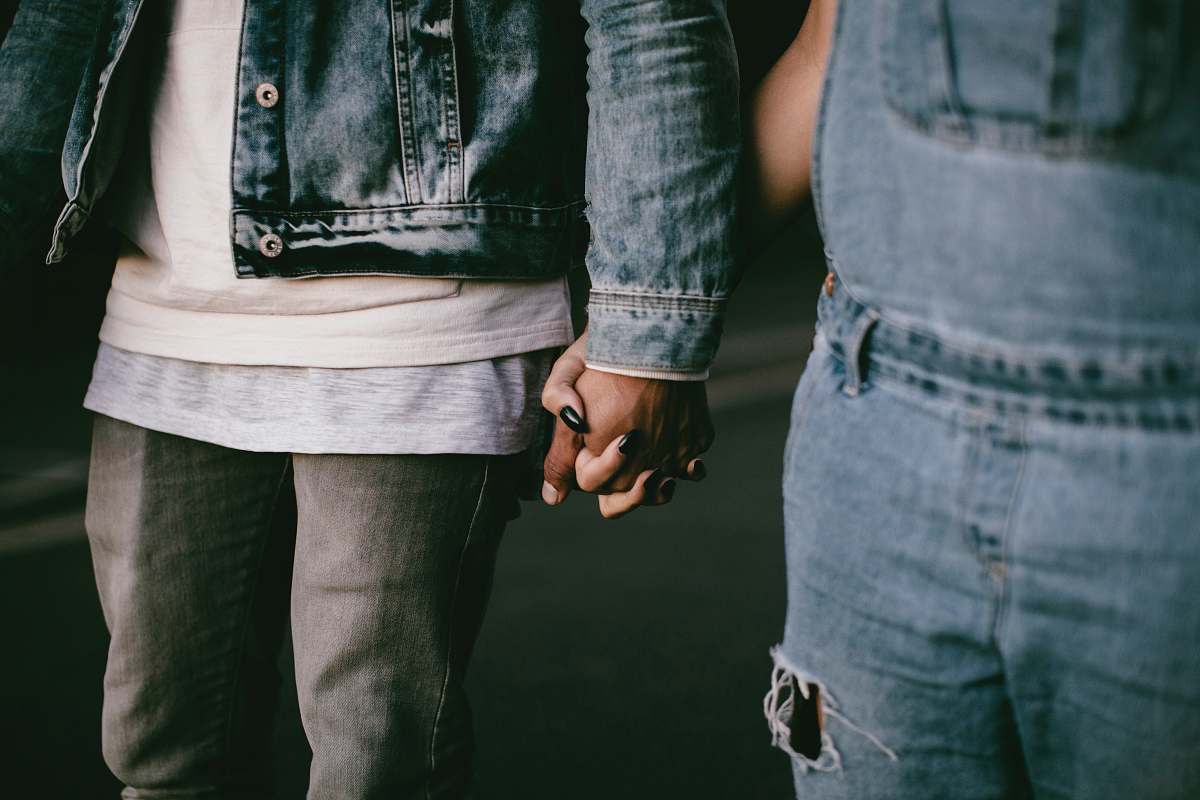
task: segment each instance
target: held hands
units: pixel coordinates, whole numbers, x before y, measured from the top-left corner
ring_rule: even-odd
[[[639,378],[588,369],[585,364],[586,331],[556,362],[542,396],[543,407],[558,416],[553,442],[544,462],[543,500],[550,505],[560,504],[574,487],[599,495],[600,513],[607,518],[617,518],[642,505],[661,505],[673,498],[676,478],[697,481],[705,477],[705,467],[698,457],[711,446],[714,436],[702,381],[676,381]]]

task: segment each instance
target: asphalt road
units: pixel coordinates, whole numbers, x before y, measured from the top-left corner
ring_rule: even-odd
[[[702,485],[682,485],[670,507],[644,510],[616,523],[600,519],[592,498],[576,495],[558,510],[530,504],[505,535],[491,607],[469,678],[478,736],[477,771],[482,798],[689,798],[790,798],[790,774],[786,757],[770,748],[760,708],[771,668],[767,650],[781,632],[784,604],[779,476],[790,394],[809,344],[812,291],[821,274],[809,242],[792,239],[750,273],[733,306],[720,361],[710,385],[719,439],[707,460],[711,477]],[[115,797],[119,789],[99,757],[100,684],[107,642],[81,526],[88,420],[79,407],[94,341],[63,347],[10,371],[0,399],[0,602],[6,627],[0,661],[0,768],[6,795],[69,798]],[[285,685],[275,753],[280,798],[303,797],[308,757],[291,686]],[[96,311],[79,312],[84,329]]]

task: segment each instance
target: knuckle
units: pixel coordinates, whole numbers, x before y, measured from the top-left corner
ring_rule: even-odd
[[[545,460],[543,467],[544,474],[546,479],[552,482],[557,481],[564,482],[570,478],[573,470],[565,463],[559,460],[552,455]]]
[[[541,400],[543,408],[552,414],[557,415],[564,405],[568,404],[571,400],[571,393],[562,382],[555,380],[553,373],[543,388],[541,395]]]

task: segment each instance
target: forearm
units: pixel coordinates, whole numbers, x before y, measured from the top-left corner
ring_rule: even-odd
[[[746,140],[747,182],[746,202],[748,206],[743,212],[751,221],[750,227],[759,232],[768,232],[789,216],[810,192],[812,151],[820,98],[836,14],[836,0],[813,0],[798,35],[758,88],[751,100]]]
[[[589,26],[587,200],[593,240],[586,260],[591,277],[589,362],[608,368],[703,373],[715,355],[726,301],[736,281],[733,232],[740,153],[737,62],[722,0],[583,0],[582,9]]]

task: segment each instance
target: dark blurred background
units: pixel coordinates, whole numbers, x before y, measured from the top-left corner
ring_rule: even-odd
[[[505,536],[493,600],[470,675],[478,739],[477,769],[482,797],[503,798],[784,798],[792,796],[788,759],[771,748],[760,705],[771,671],[767,649],[780,635],[784,610],[780,468],[792,388],[801,371],[812,331],[812,299],[825,269],[812,213],[804,213],[751,265],[732,305],[724,343],[709,388],[718,435],[705,484],[683,486],[670,508],[640,511],[617,523],[600,520],[594,499],[576,496],[554,511],[530,503]],[[82,407],[116,246],[105,231],[94,225],[66,263],[46,268],[35,259],[6,281],[0,302],[0,335],[8,344],[0,374],[0,603],[6,628],[0,649],[0,777],[3,795],[61,798],[115,797],[120,789],[100,758],[99,717],[106,639],[83,529],[90,419]],[[745,90],[752,90],[797,31],[807,4],[735,0],[730,5]],[[303,797],[309,756],[290,685],[285,684],[275,759],[280,798]],[[0,38],[6,32],[17,3],[0,3]],[[27,231],[46,242],[47,230]]]

